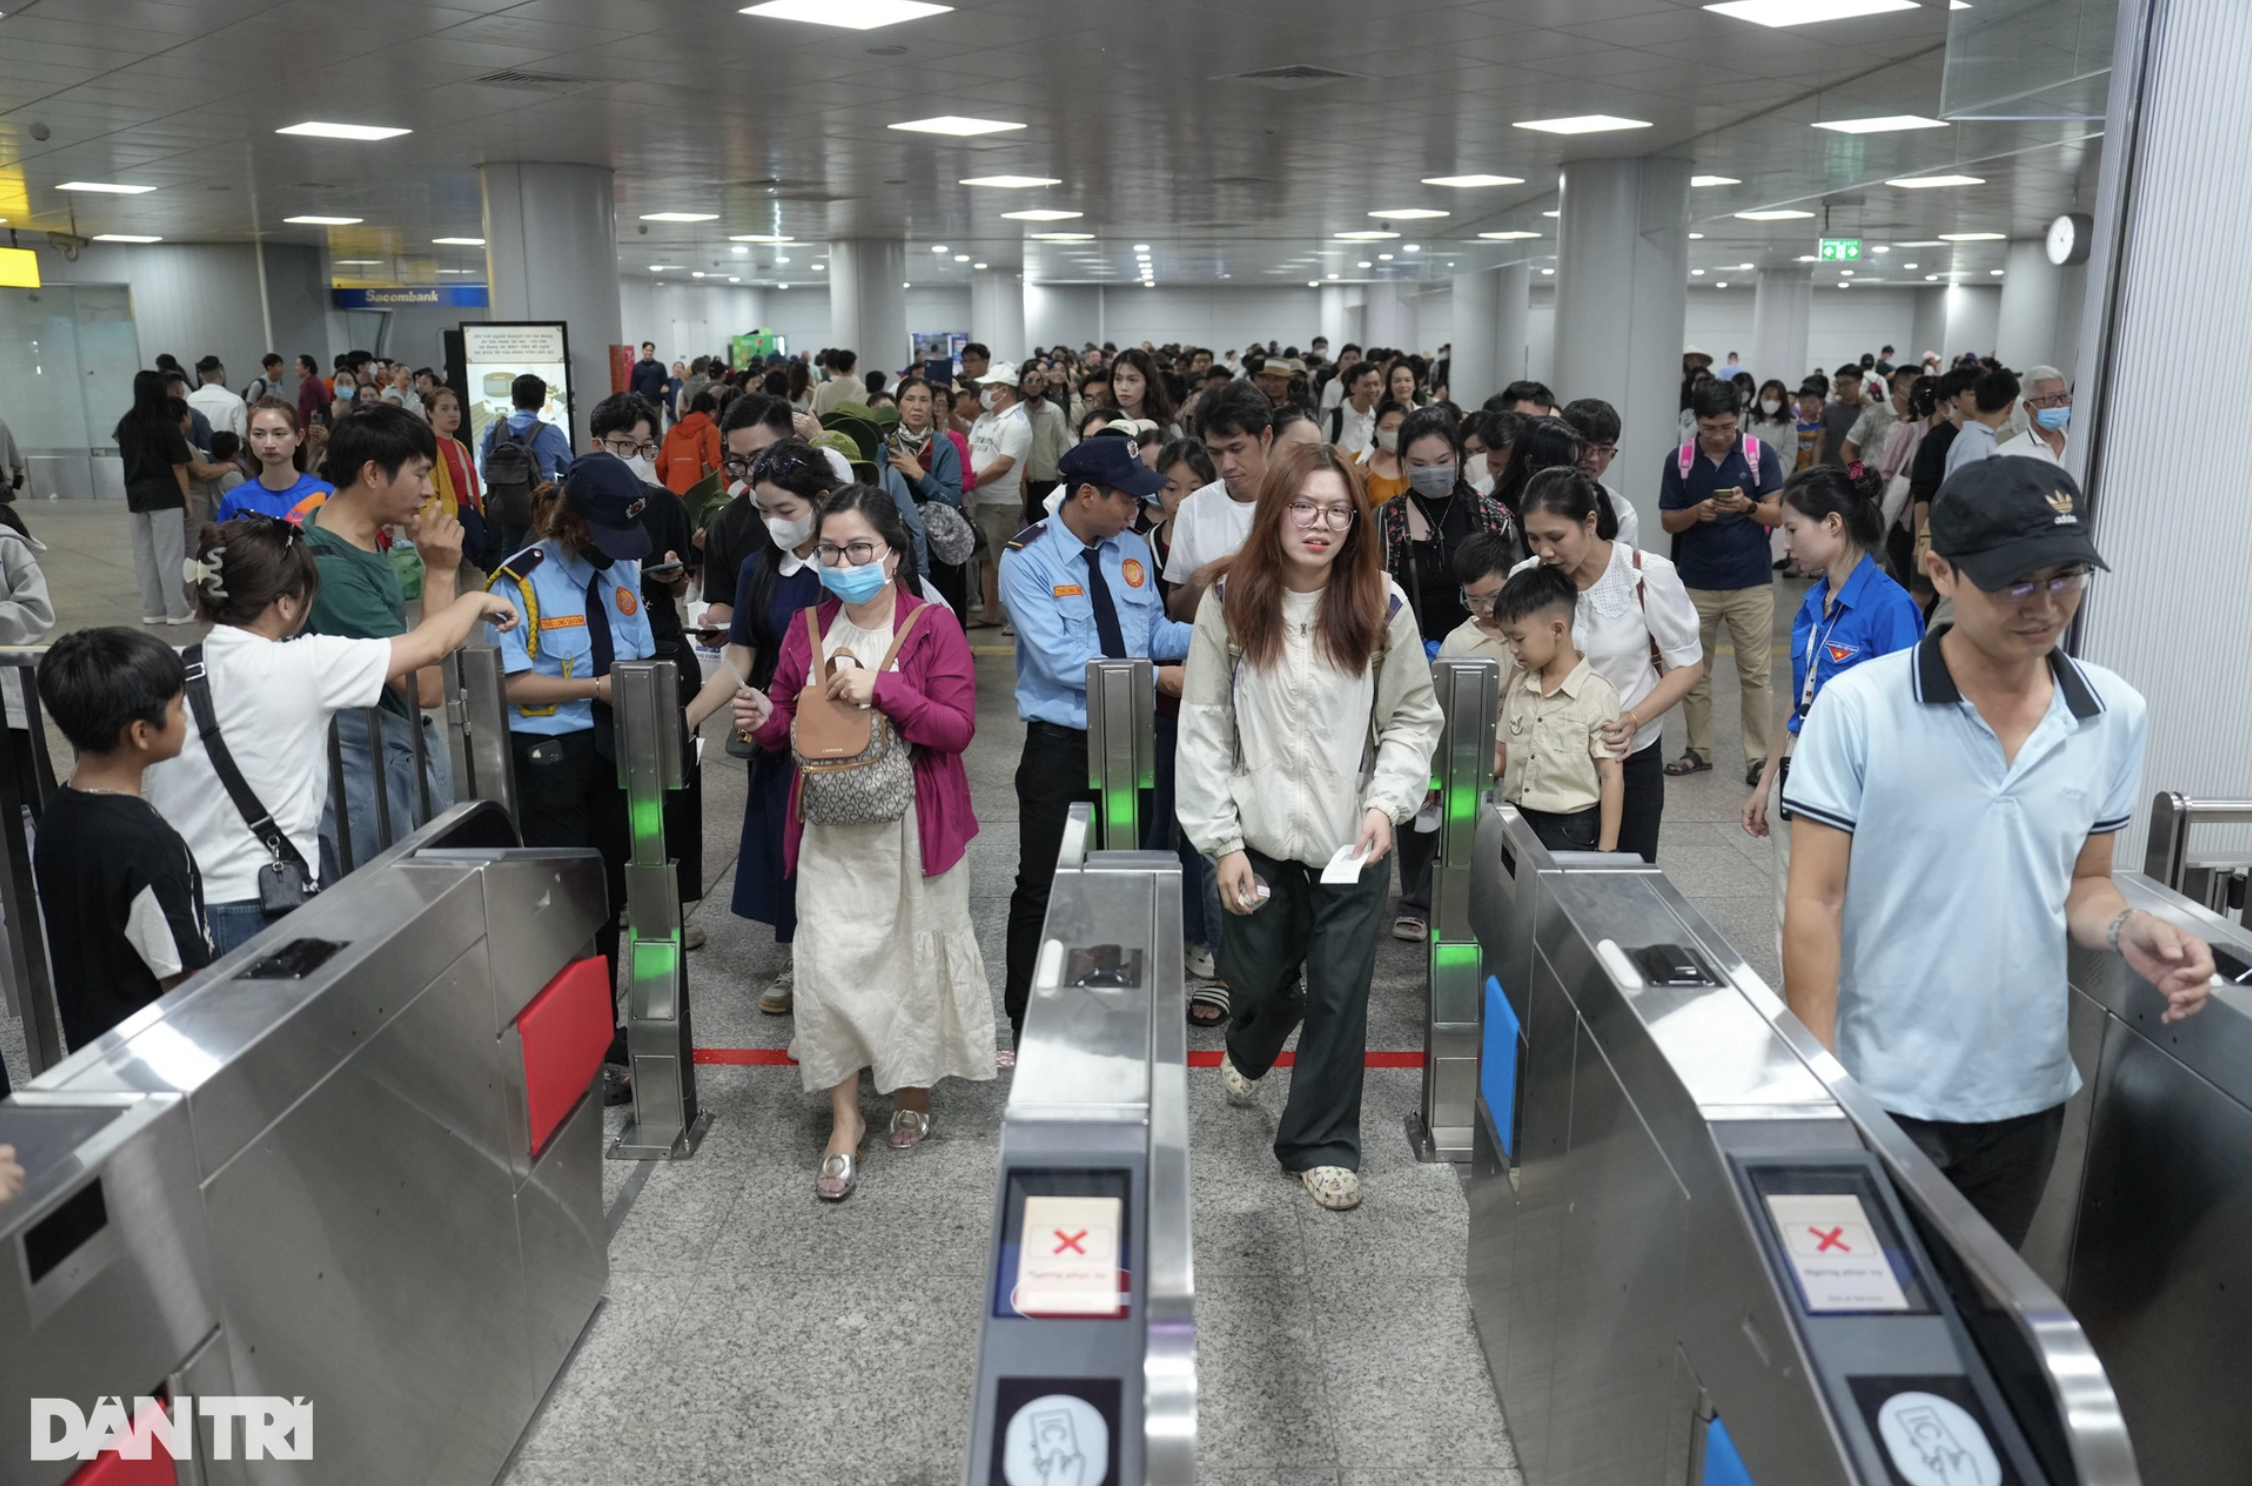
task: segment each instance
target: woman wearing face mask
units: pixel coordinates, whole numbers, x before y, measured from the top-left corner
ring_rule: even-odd
[[[201,644],[203,673],[223,749],[304,870],[306,886],[318,885],[318,829],[329,790],[328,728],[337,711],[375,706],[387,685],[433,664],[461,645],[481,620],[506,630],[517,622],[513,606],[490,593],[465,593],[406,634],[383,640],[300,634],[320,586],[320,570],[294,522],[252,513],[203,530],[188,590],[202,616],[214,626]],[[201,874],[214,947],[222,956],[261,932],[272,918],[261,906],[258,873],[274,860],[215,768],[198,726],[191,726],[183,753],[147,772],[144,795],[186,840]],[[295,414],[287,405],[268,398],[260,409]]]
[[[1745,431],[1767,448],[1783,451],[1797,449],[1796,411],[1793,399],[1782,381],[1770,378],[1759,386],[1745,417]]]
[[[1522,531],[1533,554],[1519,569],[1537,561],[1564,570],[1579,591],[1573,629],[1574,645],[1618,692],[1623,711],[1605,740],[1623,755],[1625,794],[1617,848],[1654,864],[1664,803],[1662,715],[1680,702],[1704,671],[1698,615],[1671,560],[1617,541],[1617,518],[1599,488],[1573,468],[1545,469],[1525,487],[1521,510]]]
[[[960,510],[963,462],[954,444],[938,427],[938,407],[931,383],[919,376],[908,376],[899,383],[895,392],[901,420],[884,441],[883,457],[918,507],[933,501]],[[967,606],[967,576],[965,566],[932,561],[930,584],[959,615]]]
[[[221,525],[239,516],[255,514],[282,519],[301,526],[305,513],[323,503],[333,492],[333,485],[304,472],[304,460],[295,409],[275,397],[263,398],[249,413],[248,448],[261,467],[257,478],[231,489],[218,505],[216,519]]]
[[[356,389],[352,375],[349,371],[339,368],[333,378],[331,397],[320,409],[319,420],[324,426],[333,429],[337,421],[352,408]]]
[[[1359,457],[1358,465],[1369,500],[1379,508],[1388,504],[1410,487],[1399,457],[1399,432],[1412,409],[1411,405],[1387,398],[1376,405],[1371,446]]]
[[[838,1202],[856,1190],[866,1129],[859,1098],[860,1071],[869,1070],[878,1093],[894,1096],[887,1143],[895,1150],[919,1145],[932,1127],[931,1086],[946,1077],[985,1081],[996,1076],[993,1002],[970,914],[967,847],[977,830],[962,756],[975,733],[975,663],[952,611],[914,596],[912,547],[891,496],[854,484],[831,495],[816,518],[818,572],[827,596],[817,609],[790,617],[769,696],[755,689],[739,694],[734,717],[764,747],[786,758],[805,692],[819,690],[831,704],[876,713],[871,731],[907,755],[913,789],[899,816],[867,823],[833,822],[829,795],[802,774],[784,839],[789,868],[810,887],[802,901],[807,936],[798,953],[796,1020],[789,1054],[799,1063],[804,1090],[829,1093],[833,1124],[814,1188],[820,1199]]]
[[[1226,577],[1202,596],[1186,666],[1176,783],[1178,820],[1196,849],[1217,859],[1217,894],[1229,915],[1217,961],[1233,1000],[1220,1074],[1228,1103],[1249,1106],[1292,1031],[1299,1031],[1294,1071],[1273,1142],[1275,1157],[1325,1209],[1346,1210],[1359,1205],[1360,1123],[1369,990],[1389,871],[1384,859],[1425,793],[1442,721],[1408,599],[1385,575],[1380,535],[1357,473],[1333,447],[1317,444],[1294,448],[1267,465],[1249,532]],[[1324,884],[1324,869],[1341,859],[1359,867],[1345,883]]]
[[[1111,402],[1125,417],[1148,422],[1156,426],[1163,439],[1177,438],[1181,433],[1172,399],[1151,355],[1137,347],[1120,352],[1111,369]]]

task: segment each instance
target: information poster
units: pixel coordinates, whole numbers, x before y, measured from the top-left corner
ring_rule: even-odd
[[[541,420],[560,427],[570,437],[571,388],[566,324],[559,322],[517,322],[513,323],[464,323],[461,328],[466,386],[460,390],[469,410],[467,440],[473,450],[481,451],[487,427],[497,417],[505,417],[512,409],[512,387],[516,377],[529,373],[546,382],[547,400],[538,413]]]
[[[788,355],[787,337],[781,332],[768,329],[761,329],[735,335],[730,340],[730,363],[733,370],[742,371],[762,364],[770,354]]]

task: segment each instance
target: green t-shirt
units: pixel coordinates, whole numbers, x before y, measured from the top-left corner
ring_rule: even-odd
[[[349,638],[388,639],[408,632],[405,598],[395,571],[384,553],[363,549],[319,527],[324,507],[307,513],[302,529],[320,570],[321,582],[306,625],[308,632]],[[386,686],[381,705],[404,719],[410,715],[397,686]]]

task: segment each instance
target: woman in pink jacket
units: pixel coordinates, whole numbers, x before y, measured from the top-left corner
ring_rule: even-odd
[[[794,1037],[790,1047],[807,1091],[828,1090],[834,1123],[815,1186],[819,1198],[840,1201],[855,1189],[867,1125],[860,1111],[859,1074],[870,1069],[878,1092],[895,1096],[887,1143],[898,1150],[920,1143],[931,1127],[930,1087],[941,1078],[991,1079],[996,1075],[992,996],[970,915],[967,846],[977,830],[963,758],[975,731],[974,659],[952,610],[917,597],[913,545],[890,495],[857,483],[832,493],[815,519],[815,564],[828,599],[811,612],[824,661],[838,663],[833,675],[816,661],[804,610],[783,637],[770,697],[748,689],[736,697],[736,724],[772,751],[789,748],[802,692],[815,686],[842,706],[874,710],[875,732],[907,751],[913,790],[897,816],[863,824],[824,821],[824,786],[858,789],[876,780],[874,767],[819,777],[810,801],[804,771],[795,778],[785,837],[785,866],[798,877]]]

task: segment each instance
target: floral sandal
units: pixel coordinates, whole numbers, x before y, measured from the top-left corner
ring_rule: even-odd
[[[1341,1167],[1321,1166],[1297,1173],[1303,1184],[1319,1205],[1331,1211],[1348,1211],[1360,1206],[1361,1194],[1357,1173]]]

